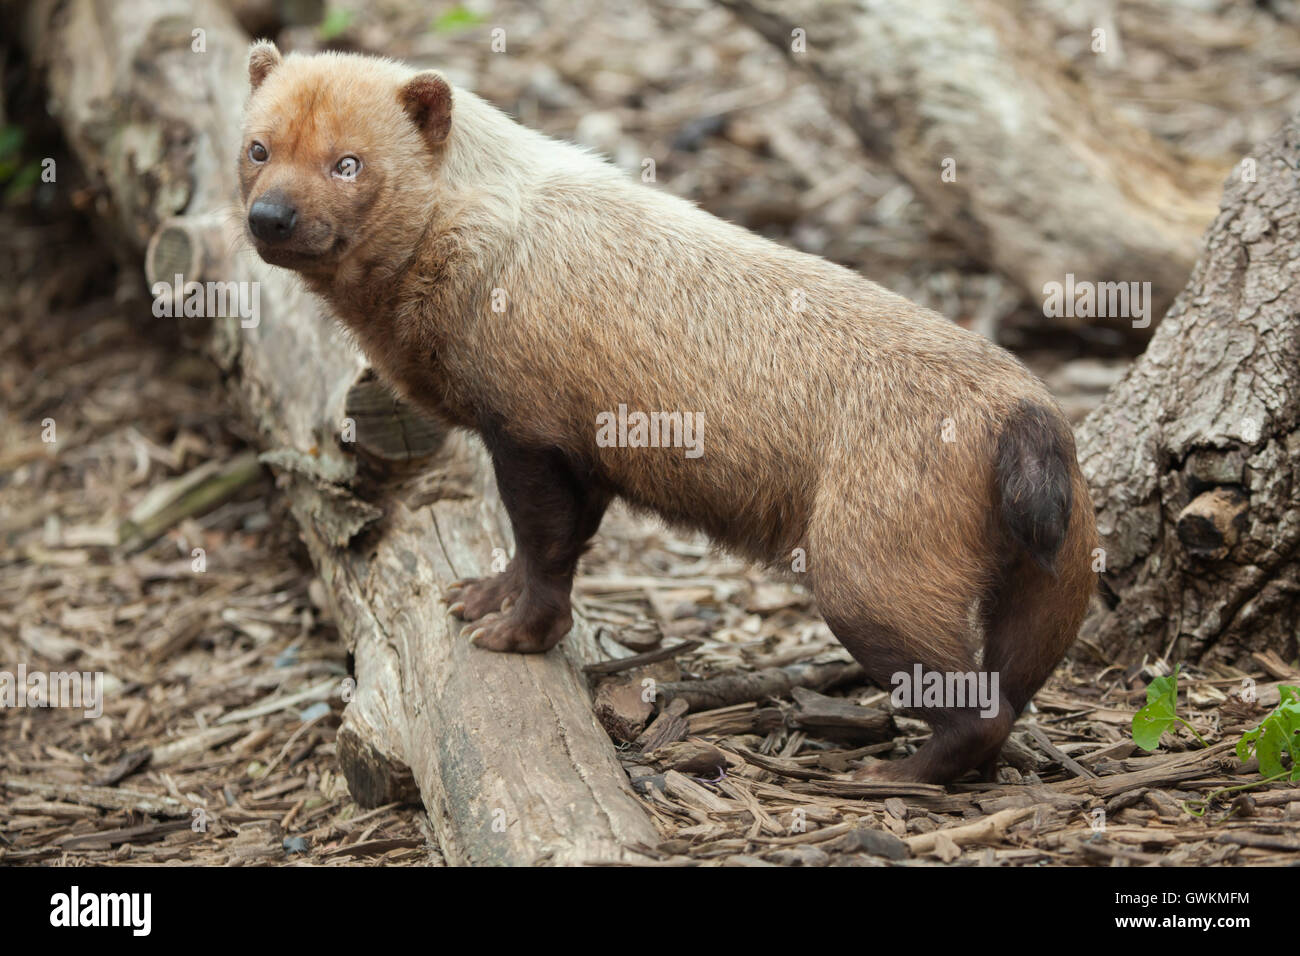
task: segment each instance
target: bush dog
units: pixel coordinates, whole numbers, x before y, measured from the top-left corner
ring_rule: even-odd
[[[447,596],[478,646],[497,651],[544,652],[571,628],[570,590],[578,559],[615,496],[770,567],[802,573],[830,629],[884,689],[916,673],[993,677],[994,707],[936,696],[914,703],[934,734],[913,756],[876,764],[867,775],[942,783],[974,767],[990,773],[1011,725],[1073,641],[1093,589],[1094,516],[1068,424],[1044,386],[1003,349],[837,265],[758,237],[621,172],[595,155],[528,129],[435,72],[417,72],[388,60],[345,54],[289,55],[264,40],[253,45],[239,176],[250,242],[266,262],[294,270],[351,331],[381,377],[418,408],[483,437],[513,530],[517,550],[503,574],[453,584]],[[645,440],[649,415],[668,440]],[[683,419],[694,426],[693,446],[682,447]]]

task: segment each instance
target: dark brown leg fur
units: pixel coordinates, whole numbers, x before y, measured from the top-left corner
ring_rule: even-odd
[[[1082,477],[1074,473],[1073,509],[1055,560],[1060,573],[1045,570],[1027,550],[1013,541],[1002,542],[1001,551],[1012,556],[999,571],[983,605],[984,653],[979,669],[998,676],[999,703],[997,715],[983,718],[979,708],[923,708],[909,713],[931,724],[933,737],[909,758],[874,765],[863,775],[880,779],[946,783],[973,768],[991,780],[1002,745],[1023,708],[1045,682],[1077,634],[1096,582],[1090,567],[1090,549],[1096,544],[1091,506]],[[827,624],[879,687],[892,690],[892,676],[897,672],[910,673],[917,662],[925,671],[968,672],[978,669],[965,637],[958,629],[949,633],[895,623],[887,626],[865,618],[827,612]],[[885,607],[878,601],[858,601],[857,605],[874,607],[878,618]],[[893,615],[896,620],[907,620],[907,615]]]
[[[1027,555],[1022,555],[1002,572],[1000,585],[984,608],[985,637],[985,666],[999,673],[1001,690],[1019,714],[1050,675],[1076,637],[1096,585],[1090,565],[1090,552],[1096,541],[1090,503],[1082,477],[1075,476],[1077,505],[1058,561],[1059,575],[1046,571]]]
[[[863,778],[944,784],[969,768],[984,765],[995,759],[1017,715],[1004,693],[999,700],[997,714],[985,718],[978,707],[912,709],[907,714],[928,721],[933,735],[915,754],[903,759],[878,763],[858,775]],[[848,624],[827,618],[827,624],[863,667],[871,681],[882,689],[891,690],[895,673],[911,674],[918,662],[926,672],[971,672],[978,669],[972,654],[963,648],[964,637],[956,634],[948,641],[937,641],[928,635],[905,635],[896,628],[861,621]]]
[[[611,496],[557,450],[522,447],[495,428],[485,428],[482,435],[491,454],[498,487],[515,536],[516,554],[504,572],[491,578],[456,583],[447,593],[454,613],[473,624],[466,625],[476,646],[495,651],[538,653],[548,650],[562,639],[572,625],[570,598],[572,581],[580,555],[599,525]]]

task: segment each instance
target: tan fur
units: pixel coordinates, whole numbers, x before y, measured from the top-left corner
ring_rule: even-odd
[[[992,461],[999,431],[1022,399],[1056,410],[1048,391],[1007,352],[844,268],[752,235],[654,187],[641,184],[587,152],[521,127],[468,91],[453,89],[449,132],[433,141],[414,124],[402,94],[417,74],[393,62],[328,53],[273,64],[248,104],[244,148],[255,138],[270,145],[271,161],[257,168],[244,155],[240,175],[245,206],[274,187],[292,189],[304,213],[304,241],[319,258],[278,255],[331,304],[384,378],[413,402],[459,426],[477,428],[488,414],[520,445],[558,449],[585,463],[624,498],[772,567],[789,568],[795,548],[807,551],[807,581],[832,627],[869,619],[900,644],[901,657],[959,670],[976,661],[970,614],[1016,561],[1000,526]],[[1075,505],[1056,583],[1046,573],[1041,628],[1025,638],[1034,673],[1055,664],[1074,635],[1093,582],[1087,564],[1095,533],[1086,488],[1074,462]],[[703,413],[704,455],[692,460],[679,449],[597,447],[595,417],[619,406]],[[357,183],[338,183],[327,173],[344,152],[364,159]],[[493,289],[505,292],[506,312],[491,309]]]

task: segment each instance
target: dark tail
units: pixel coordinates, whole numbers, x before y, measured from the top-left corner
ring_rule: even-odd
[[[1060,414],[1027,400],[1023,400],[1005,422],[998,438],[995,465],[1002,519],[1013,540],[1023,547],[1037,565],[1050,574],[1056,575],[1056,559],[1066,535],[1073,505],[1070,465],[1074,458],[1073,438]]]

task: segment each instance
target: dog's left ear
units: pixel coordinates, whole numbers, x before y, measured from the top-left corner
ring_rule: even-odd
[[[450,85],[439,74],[432,72],[421,72],[411,79],[399,90],[398,99],[400,104],[430,145],[436,147],[445,141],[450,131],[452,107],[452,91]]]
[[[268,75],[283,62],[281,53],[273,42],[268,40],[259,40],[250,47],[248,58],[248,67],[251,90],[256,91]]]

